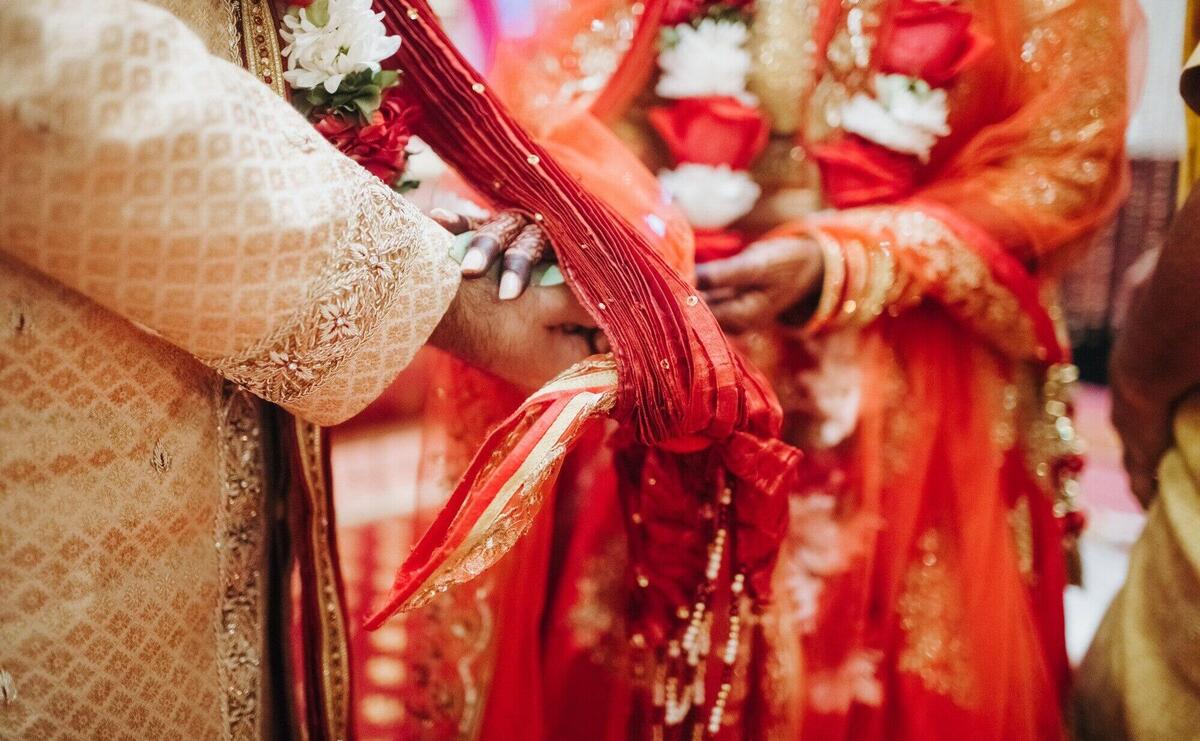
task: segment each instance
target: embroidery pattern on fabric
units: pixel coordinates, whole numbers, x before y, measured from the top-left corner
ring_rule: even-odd
[[[388,314],[390,306],[400,298],[400,286],[394,276],[406,273],[417,256],[405,247],[419,239],[420,222],[404,218],[400,210],[394,207],[390,190],[379,181],[364,182],[350,217],[357,220],[341,243],[337,245],[320,277],[315,281],[298,314],[276,332],[240,354],[210,363],[220,374],[248,388],[256,394],[285,405],[294,403],[319,388],[322,382],[345,362]],[[345,172],[347,178],[358,177],[358,172]],[[357,167],[347,161],[345,168],[352,171]]]
[[[918,539],[918,557],[905,576],[903,590],[897,604],[901,627],[905,633],[904,645],[898,659],[898,671],[916,674],[929,691],[948,697],[961,707],[974,707],[977,701],[977,691],[966,646],[961,636],[960,626],[962,619],[958,594],[948,560],[944,537],[935,529],[928,529]]]
[[[1005,178],[995,197],[999,204],[1014,211],[1051,208],[1069,216],[1094,206],[1096,189],[1110,176],[1112,166],[1107,142],[1100,135],[1113,125],[1122,125],[1127,103],[1127,82],[1123,66],[1109,64],[1114,48],[1119,47],[1120,23],[1095,7],[1075,7],[1074,0],[1026,0],[1027,11],[1033,22],[1022,46],[1021,55],[1032,78],[1049,87],[1059,80],[1076,78],[1087,73],[1092,84],[1078,88],[1078,98],[1053,109],[1031,129],[1027,142],[1011,158],[1012,177]]]
[[[349,713],[349,669],[348,642],[336,572],[330,552],[330,514],[327,509],[328,493],[322,464],[323,454],[320,427],[298,419],[295,423],[302,467],[307,485],[311,510],[310,537],[314,556],[315,588],[319,607],[318,611],[322,635],[320,639],[322,678],[330,738],[342,739],[350,726]]]
[[[892,269],[894,279],[883,302],[877,307],[847,306],[839,313],[842,321],[851,321],[858,310],[869,310],[874,316],[886,309],[893,312],[918,303],[925,291],[935,291],[938,300],[1004,352],[1016,358],[1036,356],[1039,347],[1032,321],[1021,308],[1016,298],[993,278],[985,262],[951,229],[935,217],[911,208],[877,207],[856,209],[840,212],[830,220],[832,234],[839,224],[860,229],[891,245],[896,263],[905,265],[905,270]]]
[[[507,553],[532,524],[544,500],[545,486],[557,473],[565,455],[563,444],[580,425],[611,411],[616,401],[611,357],[600,361],[589,360],[576,365],[552,383],[565,389],[576,383],[583,389],[594,378],[608,386],[602,392],[585,391],[574,396],[551,425],[516,472],[504,482],[488,510],[494,513],[476,524],[467,538],[402,606],[403,611],[420,607],[451,587],[478,577]],[[527,410],[526,416],[509,434],[506,443],[498,447],[475,481],[484,481],[502,461],[508,449],[526,433],[536,420],[538,410]]]
[[[223,382],[219,390],[218,422],[219,426],[218,449],[223,495],[216,511],[215,541],[221,585],[216,638],[220,684],[224,691],[221,704],[225,740],[257,738],[259,733],[262,642],[261,588],[263,577],[263,521],[261,515],[266,487],[258,401],[248,393]]]
[[[632,3],[620,0],[612,5],[603,17],[594,18],[587,29],[577,34],[572,40],[570,53],[561,58],[553,54],[546,54],[533,61],[560,82],[554,96],[542,94],[535,96],[534,104],[538,109],[562,106],[571,106],[599,93],[606,85],[632,43],[644,5],[639,2]]]
[[[581,575],[576,581],[577,598],[568,613],[567,620],[575,643],[588,651],[588,656],[594,664],[615,669],[620,662],[626,642],[624,620],[618,606],[624,604],[626,596],[623,588],[628,560],[626,543],[622,537],[612,537],[600,552],[588,559]]]
[[[278,37],[275,31],[276,25],[270,2],[266,0],[233,0],[239,12],[243,51],[244,66],[249,72],[257,77],[281,97],[286,99],[287,95],[282,73],[283,71]]]

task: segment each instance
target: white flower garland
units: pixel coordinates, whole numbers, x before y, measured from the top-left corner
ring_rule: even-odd
[[[747,47],[750,35],[747,23],[733,19],[704,18],[695,23],[681,23],[670,28],[666,35],[670,40],[659,53],[658,64],[662,73],[654,91],[662,98],[672,99],[730,96],[749,106],[759,103],[746,87],[753,60]],[[860,91],[839,109],[840,128],[890,150],[927,162],[938,140],[950,134],[947,90],[932,87],[927,81],[906,75],[877,73],[872,80],[873,95]],[[672,170],[662,170],[658,177],[664,189],[673,196],[693,226],[704,230],[725,228],[751,211],[761,192],[748,172],[684,162]]]
[[[761,194],[761,189],[748,171],[733,170],[727,165],[716,166],[694,163],[682,163],[672,170],[664,170],[659,173],[659,181],[665,192],[670,195],[693,227],[701,229],[720,229],[736,221],[751,210]]]
[[[736,98],[747,105],[757,105],[757,99],[747,91],[747,78],[751,70],[752,58],[746,46],[749,39],[749,30],[746,24],[738,21],[707,18],[696,25],[685,23],[674,26],[671,31],[674,41],[661,51],[658,57],[658,63],[663,72],[656,87],[656,93],[662,98],[677,99],[716,96],[728,96]]]
[[[671,28],[672,42],[659,53],[658,64],[662,72],[654,91],[662,98],[675,99],[726,96],[734,98],[747,105],[757,105],[757,98],[747,90],[747,79],[753,62],[748,50],[749,30],[746,23],[734,20],[706,18],[696,24],[684,23]],[[692,226],[699,229],[714,230],[730,225],[751,211],[761,194],[761,189],[748,171],[695,163],[681,163],[674,170],[660,170],[659,180],[665,192],[671,195]]]
[[[933,88],[924,80],[897,74],[876,74],[873,79],[874,98],[859,92],[841,108],[841,128],[893,151],[916,156],[923,163],[928,161],[932,149],[940,138],[949,135],[947,97],[946,90]]]
[[[366,70],[378,73],[382,61],[394,55],[400,47],[400,37],[388,36],[382,22],[383,14],[373,12],[371,0],[319,0],[321,13],[313,11],[317,4],[285,15],[280,33],[287,45],[281,50],[289,65],[283,77],[294,89],[312,89],[322,85],[329,94],[335,93],[346,75]]]

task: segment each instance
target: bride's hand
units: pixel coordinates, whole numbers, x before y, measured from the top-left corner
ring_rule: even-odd
[[[714,315],[726,331],[735,334],[764,327],[779,321],[790,324],[802,323],[815,307],[815,299],[819,294],[823,272],[822,252],[816,242],[808,238],[786,237],[755,242],[738,254],[728,258],[700,264],[696,267],[697,283]]]
[[[471,279],[484,276],[499,257],[503,256],[503,270],[499,283],[498,296],[499,300],[512,300],[520,296],[529,285],[533,268],[542,258],[549,246],[549,240],[543,229],[518,210],[503,210],[484,219],[476,220],[442,209],[434,209],[431,213],[432,218],[453,234],[460,234],[470,230],[475,230],[461,265],[463,277]]]

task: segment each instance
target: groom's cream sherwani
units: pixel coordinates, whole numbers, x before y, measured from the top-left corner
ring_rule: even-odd
[[[328,543],[329,522],[317,425],[341,421],[375,397],[424,342],[453,297],[458,281],[447,234],[362,169],[330,148],[281,97],[280,59],[271,9],[263,0],[163,0],[158,8],[136,0],[27,0],[0,3],[0,612],[0,739],[188,739],[253,738],[291,734],[289,673],[306,666],[286,657],[287,625],[276,609],[286,592],[288,553],[307,554],[305,586],[311,596],[309,737],[340,737],[346,728],[348,679],[337,583]],[[308,499],[287,501],[298,485]]]

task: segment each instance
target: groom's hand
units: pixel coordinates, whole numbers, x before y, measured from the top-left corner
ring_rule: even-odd
[[[542,227],[518,210],[503,210],[485,219],[477,220],[442,209],[434,209],[430,214],[432,218],[453,234],[460,234],[470,230],[474,232],[461,265],[464,278],[475,279],[486,275],[496,260],[503,256],[503,268],[497,294],[500,300],[513,300],[521,296],[529,285],[533,268],[546,253],[549,247],[549,240]]]
[[[526,390],[536,389],[562,371],[579,361],[606,348],[599,330],[566,286],[538,287],[513,300],[498,300],[496,293],[496,283],[490,280],[463,281],[454,301],[431,338],[432,344]]]

